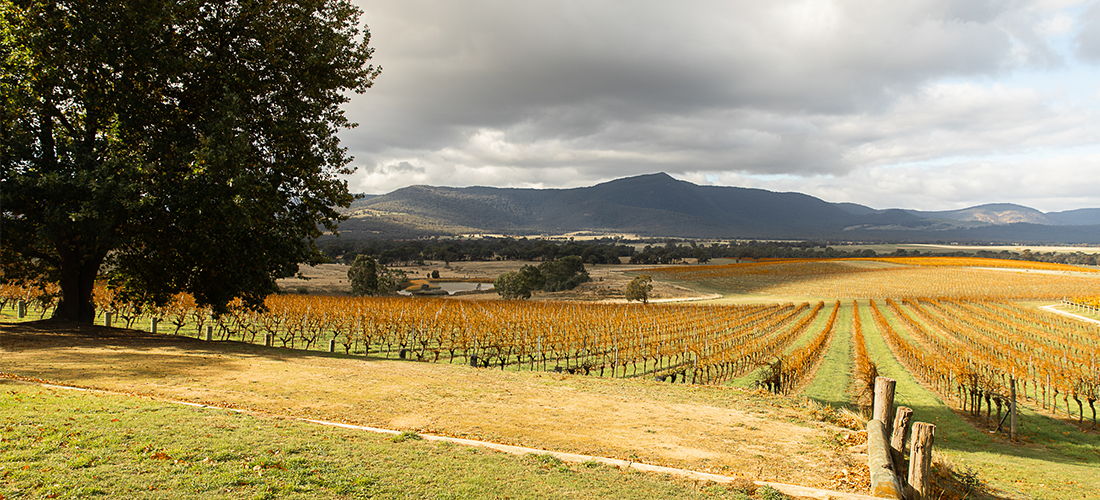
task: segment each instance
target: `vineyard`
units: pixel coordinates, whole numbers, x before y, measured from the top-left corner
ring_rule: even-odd
[[[1055,414],[1059,411],[1083,421],[1086,401],[1091,412],[1092,425],[1096,425],[1095,403],[1100,393],[1100,328],[1025,308],[1006,302],[970,301],[923,298],[898,301],[886,299],[886,306],[900,327],[891,324],[875,302],[871,300],[871,311],[876,323],[891,348],[916,376],[947,398],[957,400],[963,410],[980,416],[984,406],[985,418],[990,421],[996,405],[998,428],[1011,395],[1016,392]]]
[[[715,291],[776,296],[761,303],[668,303],[640,304],[550,301],[475,301],[434,298],[374,298],[293,294],[269,296],[262,312],[232,304],[227,314],[216,315],[183,293],[159,308],[127,302],[104,285],[95,287],[96,323],[171,335],[272,346],[281,349],[338,352],[337,357],[475,366],[493,372],[561,372],[587,377],[634,378],[668,383],[747,387],[812,397],[828,386],[828,402],[866,409],[875,377],[907,372],[935,402],[924,404],[925,411],[937,406],[968,426],[944,438],[973,447],[966,435],[978,426],[981,435],[1003,432],[1008,442],[1012,401],[1018,404],[1023,446],[1064,441],[1078,447],[1067,455],[1091,464],[1100,449],[1092,444],[1097,423],[1096,404],[1100,389],[1100,323],[1056,314],[1026,301],[1038,299],[1087,318],[1096,318],[1100,273],[1090,269],[1010,262],[999,268],[974,259],[892,259],[792,260],[718,266],[683,266],[648,270],[662,279],[708,287]],[[0,312],[7,317],[46,318],[55,306],[56,287],[24,288],[0,285]],[[1055,422],[1076,424],[1075,432],[1049,431]],[[1084,442],[1069,435],[1083,430]]]
[[[144,308],[118,300],[106,286],[94,291],[101,321],[171,333],[280,346],[285,348],[338,350],[352,354],[520,370],[550,370],[604,377],[652,377],[658,380],[702,384],[721,384],[753,373],[758,385],[778,394],[796,392],[819,361],[834,331],[841,302],[756,305],[638,305],[561,302],[494,301],[282,295],[268,297],[265,312],[236,306],[218,317],[183,293],[161,308]],[[1095,402],[1100,391],[1100,328],[998,300],[898,296],[868,303],[877,328],[900,359],[943,396],[957,400],[965,411],[990,415],[995,405],[999,415],[1015,381],[1022,394],[1047,409],[1084,419],[1086,403],[1095,422]],[[0,290],[0,307],[29,302],[43,317],[52,305],[48,291],[7,286]],[[863,346],[864,332],[857,313],[853,315],[857,385],[863,393],[877,373]],[[836,273],[841,263],[784,262],[775,266]],[[821,314],[828,314],[823,327],[810,328]]]
[[[157,324],[158,332],[199,336],[208,331],[212,339],[262,343],[296,349],[341,348],[345,353],[449,363],[460,362],[484,367],[561,371],[611,377],[653,376],[663,380],[715,384],[747,373],[775,360],[774,355],[799,340],[824,304],[729,306],[654,305],[646,308],[629,305],[510,301],[470,302],[439,299],[377,298],[288,295],[269,296],[264,313],[234,306],[229,313],[214,318],[209,309],[197,307],[191,297],[182,293],[164,307],[149,310],[115,300],[109,289],[98,286],[95,296],[101,320],[129,327]],[[817,333],[810,345],[792,354],[799,360],[776,373],[775,382],[787,387],[800,378],[797,367],[815,354],[832,326]],[[43,316],[51,303],[36,300],[41,291],[6,287],[0,305],[27,299],[38,305]]]
[[[889,258],[812,260],[787,260],[707,266],[686,266],[646,271],[655,278],[690,284],[728,293],[802,297],[822,297],[848,299],[876,299],[914,297],[948,297],[964,299],[1046,300],[1093,295],[1100,282],[1100,270],[1057,264],[977,258],[898,257]]]
[[[351,354],[519,370],[548,370],[604,377],[651,377],[657,380],[699,384],[721,384],[751,376],[753,385],[778,393],[794,393],[808,381],[838,326],[839,299],[828,308],[825,301],[758,305],[608,304],[569,302],[488,301],[288,295],[269,296],[264,312],[232,304],[227,314],[215,315],[183,293],[159,308],[144,307],[121,300],[102,284],[94,292],[100,322],[167,333],[262,344],[294,349],[340,351]],[[1100,327],[1016,305],[1011,299],[1067,297],[1062,303],[1090,310],[1099,300],[1082,292],[1094,290],[1100,273],[1054,264],[950,258],[891,259],[793,260],[717,266],[678,267],[652,271],[668,279],[691,281],[726,290],[866,298],[876,328],[898,358],[943,397],[956,400],[964,411],[1000,415],[1014,388],[1044,408],[1084,420],[1086,402],[1095,423],[1095,402],[1100,391]],[[878,371],[866,352],[859,302],[854,300],[851,329],[854,345],[853,402],[863,402]],[[56,290],[6,286],[0,287],[0,307],[31,307],[43,318],[55,304]],[[1010,271],[979,268],[997,265]]]

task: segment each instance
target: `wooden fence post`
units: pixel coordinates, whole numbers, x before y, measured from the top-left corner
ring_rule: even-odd
[[[875,381],[873,408],[873,418],[883,422],[887,436],[891,435],[894,416],[894,408],[893,404],[894,400],[896,380],[885,377],[877,377]]]
[[[336,339],[334,338],[330,339],[328,352],[330,353],[334,353],[335,351],[336,343]]]
[[[913,410],[907,407],[902,406],[897,408],[893,426],[890,447],[891,445],[891,456],[899,476],[904,477],[906,468],[904,459],[905,455],[905,445],[910,433],[911,421]]]
[[[264,339],[264,343],[265,347],[271,347],[273,343],[273,340],[274,334],[270,333],[266,333]]]
[[[911,445],[910,464],[908,479],[909,489],[909,499],[914,500],[924,500],[929,499],[932,492],[931,487],[932,479],[931,474],[932,448],[934,441],[935,425],[918,421],[913,427],[913,437]]]
[[[25,300],[19,300],[17,304],[17,315],[19,319],[25,318],[27,314],[27,304]]]
[[[902,486],[894,468],[891,457],[887,434],[883,422],[877,419],[872,419],[867,422],[867,443],[868,463],[870,472],[871,490],[871,496],[899,500],[904,498]]]
[[[106,312],[105,315],[105,323],[104,323],[106,327],[110,327],[112,326],[113,314],[112,312]]]
[[[150,331],[152,334],[156,334],[159,321],[161,321],[157,318],[152,318],[151,321],[151,327]]]
[[[213,337],[213,326],[208,326],[206,327],[206,331],[205,340],[208,341],[212,341]]]

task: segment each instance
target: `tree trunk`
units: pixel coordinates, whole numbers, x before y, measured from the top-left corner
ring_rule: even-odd
[[[95,319],[95,306],[93,300],[93,289],[100,266],[104,259],[105,255],[77,256],[74,251],[62,251],[59,283],[61,290],[61,297],[52,317],[56,319],[60,319],[91,324]]]

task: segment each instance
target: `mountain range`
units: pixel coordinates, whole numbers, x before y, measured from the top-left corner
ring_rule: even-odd
[[[408,237],[463,234],[537,235],[582,232],[601,234],[634,234],[646,237],[749,239],[817,239],[855,241],[926,242],[988,242],[1100,244],[1100,207],[1049,213],[1014,204],[989,204],[953,211],[882,210],[851,203],[832,203],[804,194],[741,187],[703,186],[675,179],[663,172],[619,179],[588,187],[568,189],[518,189],[514,188],[409,186],[381,196],[364,197],[353,204],[339,230],[348,237]]]

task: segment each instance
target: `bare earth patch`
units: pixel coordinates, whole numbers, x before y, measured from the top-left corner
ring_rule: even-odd
[[[616,380],[542,372],[508,372],[464,366],[331,355],[227,342],[204,342],[189,338],[49,321],[2,325],[0,332],[0,370],[5,376],[43,379],[74,385],[286,415],[462,437],[560,451],[610,457],[755,479],[826,488],[841,487],[841,472],[861,469],[863,457],[850,452],[844,442],[853,432],[807,418],[806,410],[783,398],[726,388],[662,384],[646,380]]]

